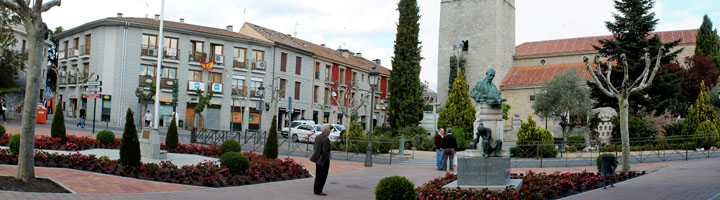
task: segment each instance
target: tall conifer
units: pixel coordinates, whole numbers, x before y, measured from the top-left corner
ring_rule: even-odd
[[[392,69],[389,83],[390,91],[388,114],[388,121],[393,129],[397,129],[405,127],[417,125],[423,116],[423,108],[424,100],[422,96],[423,86],[419,78],[420,68],[421,52],[420,42],[418,37],[419,31],[419,10],[416,0],[401,0],[398,4],[399,17],[392,61]]]

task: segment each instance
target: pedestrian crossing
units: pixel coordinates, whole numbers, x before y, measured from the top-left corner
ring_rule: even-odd
[[[432,167],[436,167],[436,162],[435,160],[419,159],[409,159],[405,160],[400,160],[397,162],[394,161],[393,164],[401,165],[414,166]]]

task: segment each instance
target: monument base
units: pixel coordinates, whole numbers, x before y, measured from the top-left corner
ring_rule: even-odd
[[[464,189],[470,189],[470,188],[478,190],[487,189],[493,191],[500,191],[505,190],[508,186],[512,186],[516,189],[520,188],[522,184],[523,179],[508,179],[505,185],[487,185],[483,186],[463,185],[459,185],[457,184],[457,180],[450,183],[442,187],[445,188],[450,189],[459,188],[457,187]]]
[[[487,188],[491,190],[503,190],[508,186],[512,185],[516,188],[520,187],[522,180],[518,179],[510,179],[510,157],[487,157],[487,158],[480,156],[482,151],[474,150],[468,150],[457,157],[458,172],[457,170],[458,179],[455,181],[443,187],[446,188],[454,188],[458,187],[463,188],[474,188],[478,189]]]
[[[167,159],[167,152],[160,149],[159,130],[155,129],[143,129],[142,134],[140,140],[140,147],[142,159],[143,158],[158,160],[162,160]]]

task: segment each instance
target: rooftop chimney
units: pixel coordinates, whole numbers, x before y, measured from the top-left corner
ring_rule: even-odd
[[[381,65],[381,60],[379,59],[375,59],[372,61],[379,65]]]
[[[320,46],[325,47],[326,45],[325,44],[321,44]]]
[[[160,20],[160,15],[159,14],[155,14],[155,20],[158,21]]]
[[[362,53],[360,52],[358,52],[358,54],[357,52],[355,56],[358,57],[362,57]]]
[[[179,21],[180,23],[184,23],[184,18],[180,18]]]
[[[226,28],[227,31],[233,32],[233,25],[228,25]]]
[[[117,17],[119,18],[123,17],[123,13],[117,13]]]

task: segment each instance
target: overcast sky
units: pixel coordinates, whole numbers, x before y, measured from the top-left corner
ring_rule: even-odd
[[[189,23],[219,28],[224,28],[228,25],[233,25],[237,31],[246,21],[289,34],[297,33],[297,37],[319,44],[325,44],[331,48],[341,47],[356,52],[360,52],[368,59],[380,58],[384,66],[390,67],[398,15],[396,9],[398,0],[242,0],[206,0],[202,1],[180,0],[167,0],[165,7],[165,19],[173,21],[183,18]],[[524,42],[603,35],[610,35],[603,22],[612,20],[613,0],[516,0],[516,45]],[[44,19],[50,28],[61,26],[66,30],[97,19],[116,16],[116,13],[122,13],[127,17],[153,17],[160,12],[160,0],[64,0],[61,7],[55,7],[43,15]],[[720,0],[658,0],[654,10],[659,20],[657,31],[692,29],[698,28],[704,14],[709,14],[716,28],[720,22]],[[431,82],[431,88],[436,88],[437,74],[437,48],[440,6],[440,0],[418,0],[421,15],[420,24],[420,39],[422,43],[422,63],[421,80]]]

